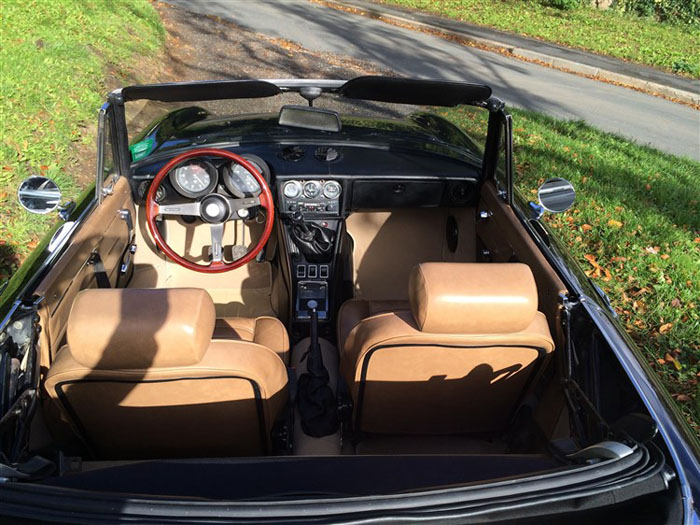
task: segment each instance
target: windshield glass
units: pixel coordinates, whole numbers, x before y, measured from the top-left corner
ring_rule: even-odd
[[[445,108],[399,104],[348,99],[334,94],[325,93],[313,102],[314,108],[335,111],[340,115],[342,127],[340,132],[320,131],[277,124],[280,110],[285,105],[308,106],[308,102],[298,93],[285,93],[268,98],[181,102],[139,101],[127,103],[127,124],[132,160],[136,161],[154,154],[195,146],[209,146],[246,143],[270,140],[308,140],[333,142],[364,141],[391,145],[400,142],[404,144],[420,143],[422,148],[448,156],[468,159],[473,162],[480,162],[480,155],[474,155],[474,143],[454,127],[434,116],[440,114],[445,115]]]

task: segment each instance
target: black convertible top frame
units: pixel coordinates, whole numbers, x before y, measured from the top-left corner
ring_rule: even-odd
[[[126,125],[125,102],[147,100],[166,102],[191,102],[211,100],[253,99],[273,97],[283,93],[299,93],[310,92],[331,93],[349,99],[411,105],[453,107],[459,105],[468,105],[480,107],[489,111],[489,124],[482,169],[485,179],[493,177],[496,170],[496,161],[504,124],[510,116],[504,111],[504,103],[491,95],[493,90],[486,85],[454,81],[415,79],[382,76],[362,76],[347,80],[317,79],[265,79],[221,80],[166,83],[128,86],[111,92],[108,98],[113,112],[117,159],[121,175],[129,173],[131,161],[128,145],[128,133]],[[512,202],[512,177],[508,176],[507,201]]]

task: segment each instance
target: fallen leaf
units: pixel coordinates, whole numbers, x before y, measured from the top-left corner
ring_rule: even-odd
[[[661,259],[666,260],[670,258],[671,257],[667,254],[662,254],[660,257]]]
[[[661,365],[665,365],[666,362],[665,359],[659,358],[658,360],[657,358],[657,363]]]
[[[619,228],[623,227],[623,223],[619,221],[612,219],[610,219],[607,224],[612,227]]]
[[[591,225],[587,224],[583,224],[581,227],[584,232],[587,232],[592,230],[593,228]]]
[[[688,396],[684,394],[679,394],[675,396],[675,399],[679,402],[690,402],[691,400],[692,399]]]
[[[663,334],[667,332],[673,327],[673,323],[664,323],[659,329],[659,333]]]
[[[671,306],[677,308],[681,306],[681,302],[680,299],[676,298],[674,298],[671,302]]]
[[[645,250],[646,252],[652,254],[658,254],[660,249],[657,245],[656,247],[649,246],[645,248]]]

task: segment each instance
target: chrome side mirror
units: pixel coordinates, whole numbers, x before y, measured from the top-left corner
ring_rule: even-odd
[[[574,203],[576,195],[573,185],[568,180],[561,178],[551,178],[543,183],[538,190],[538,198],[540,206],[545,210],[554,213],[560,213],[568,210]]]
[[[31,176],[23,181],[18,188],[18,201],[23,208],[31,213],[40,214],[47,214],[57,209],[60,203],[62,194],[59,188],[55,182],[47,177],[39,176]]]

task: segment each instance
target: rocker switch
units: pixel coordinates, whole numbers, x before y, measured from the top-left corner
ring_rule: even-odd
[[[308,278],[317,278],[318,276],[318,267],[315,265],[309,265],[308,268]]]

